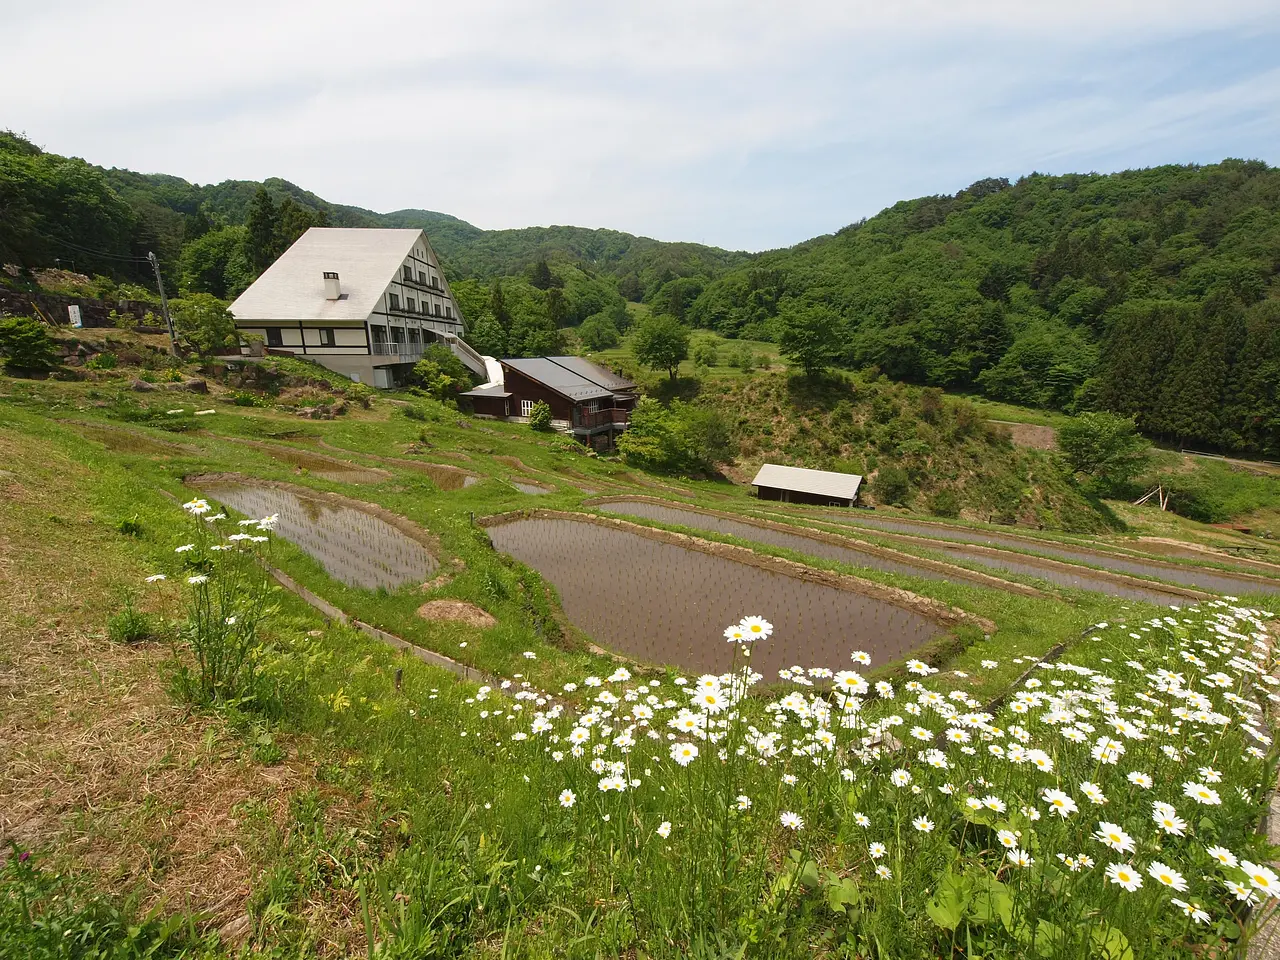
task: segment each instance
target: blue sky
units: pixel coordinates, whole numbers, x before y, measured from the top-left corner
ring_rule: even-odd
[[[862,2],[653,0],[431,3],[402,0],[165,2],[54,0],[39,5],[0,0],[6,31],[6,82],[0,86],[0,125],[23,131],[48,149],[107,165],[175,174],[197,182],[282,176],[333,201],[381,210],[420,207],[448,212],[486,228],[568,223],[753,250],[789,245],[866,217],[899,199],[955,191],[985,176],[1100,171],[1246,156],[1280,164],[1280,4],[1272,0],[1075,0],[1069,4],[1023,0]]]

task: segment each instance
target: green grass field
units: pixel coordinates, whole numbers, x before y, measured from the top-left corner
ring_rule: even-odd
[[[1072,746],[1054,741],[1062,781],[951,758],[977,790],[979,777],[1010,802],[1006,817],[965,815],[942,803],[944,778],[913,753],[859,756],[848,728],[831,725],[855,781],[803,754],[765,763],[737,763],[736,746],[755,750],[747,725],[770,730],[767,696],[704,715],[700,735],[676,739],[702,748],[687,767],[668,756],[667,719],[690,701],[664,665],[630,665],[625,679],[605,681],[622,706],[601,699],[583,677],[621,677],[618,665],[564,619],[555,594],[536,573],[500,556],[472,520],[525,507],[578,510],[595,492],[671,496],[718,511],[758,509],[744,488],[727,483],[652,477],[523,426],[474,420],[440,404],[407,396],[358,405],[332,422],[300,418],[288,405],[237,406],[232,392],[132,394],[126,371],[82,382],[0,379],[0,827],[21,853],[0,868],[0,938],[14,956],[68,956],[61,929],[116,956],[934,956],[965,936],[967,956],[1085,955],[1101,938],[1128,945],[1122,956],[1197,956],[1204,941],[1161,912],[1168,898],[1125,901],[1111,885],[1070,880],[1052,853],[1078,841],[1017,808],[1046,783],[1072,784],[1087,776]],[[171,688],[177,664],[190,663],[186,623],[191,523],[177,504],[195,492],[181,481],[197,473],[238,473],[366,500],[414,522],[437,541],[445,578],[427,590],[349,588],[330,577],[316,560],[278,539],[270,562],[345,612],[425,648],[530,688],[529,699],[507,700],[326,620],[285,590],[263,626],[252,699],[192,710]],[[961,629],[926,689],[975,708],[1008,689],[1057,643],[1091,670],[1134,657],[1156,660],[1198,637],[1198,626],[1164,633],[1154,646],[1136,627],[1165,612],[1077,591],[1053,590],[1042,598],[859,568],[755,544],[739,544],[914,592],[995,622],[998,630]],[[1212,830],[1197,822],[1195,844],[1211,838],[1261,858],[1247,835],[1266,796],[1233,728],[1228,740],[1200,755],[1222,766],[1232,786]],[[1008,899],[1009,921],[939,920],[940,880],[958,856],[971,885]],[[354,462],[388,475],[360,485],[323,479],[243,440]],[[900,662],[861,668],[872,680],[892,676],[898,699],[871,695],[865,723],[887,722],[914,694]],[[421,619],[416,609],[427,599],[451,599],[481,607],[496,623],[488,628]],[[1122,769],[1096,775],[1131,831],[1149,839]],[[1021,830],[1039,867],[1023,873],[991,855],[997,829]],[[454,465],[482,478],[474,487],[440,490],[427,475],[390,459]],[[150,638],[134,645],[111,641],[108,625],[127,605],[145,616]],[[1231,904],[1198,880],[1195,894],[1211,908],[1219,944],[1233,938]],[[599,755],[553,756],[569,750],[575,722],[605,748]],[[894,793],[887,778],[901,763],[928,791]],[[1153,746],[1131,745],[1147,769],[1180,777]],[[1162,855],[1189,871],[1201,848],[1190,841]],[[520,494],[509,481],[531,479],[554,487],[545,497]],[[639,723],[632,706],[654,699],[662,724]],[[833,700],[796,683],[809,712]],[[813,729],[788,720],[787,735],[811,744]],[[867,841],[886,842],[889,860],[867,857]],[[855,827],[854,812],[873,818],[872,834]],[[910,821],[925,815],[938,831],[923,834]],[[622,768],[622,789],[598,785]],[[536,713],[549,727],[528,739]],[[859,649],[857,623],[843,640]],[[793,813],[805,826],[793,830],[782,818]]]

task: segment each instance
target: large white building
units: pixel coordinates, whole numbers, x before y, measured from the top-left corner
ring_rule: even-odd
[[[229,307],[241,335],[260,335],[272,353],[292,352],[352,378],[379,387],[397,386],[430,343],[444,342],[469,368],[484,377],[484,360],[461,339],[464,331],[462,314],[423,230],[311,227]]]

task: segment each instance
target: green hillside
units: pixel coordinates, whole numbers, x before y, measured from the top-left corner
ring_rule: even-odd
[[[905,201],[829,236],[757,256],[693,244],[661,242],[611,230],[558,226],[486,231],[446,214],[414,209],[383,214],[330,202],[283,179],[198,185],[170,176],[103,168],[44,152],[16,134],[0,134],[0,260],[34,268],[70,259],[78,272],[149,283],[143,252],[157,250],[176,289],[231,299],[310,225],[425,226],[457,289],[472,333],[488,351],[513,354],[572,348],[559,331],[590,321],[580,338],[591,349],[607,348],[628,328],[627,301],[729,337],[778,342],[783,354],[808,367],[873,368],[896,380],[983,395],[992,400],[1073,413],[1100,408],[1134,416],[1144,432],[1172,443],[1280,457],[1280,171],[1257,161],[1228,160],[1210,166],[1169,166],[1117,173],[981,180],[956,194]]]
[[[1168,166],[1109,175],[1027,176],[1015,183],[985,179],[956,194],[901,202],[874,217],[787,250],[770,253],[711,282],[686,312],[692,323],[728,333],[803,345],[806,334],[819,330],[828,361],[851,367],[875,366],[895,380],[980,391],[995,400],[1072,411],[1101,407],[1135,415],[1144,430],[1172,441],[1275,453],[1280,450],[1280,284],[1280,171],[1260,162],[1230,160],[1211,166]]]

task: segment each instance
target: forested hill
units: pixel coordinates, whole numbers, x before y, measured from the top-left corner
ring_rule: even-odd
[[[1015,183],[986,179],[957,194],[906,201],[831,235],[764,256],[709,283],[686,312],[689,321],[727,334],[778,339],[786,352],[818,365],[876,366],[895,379],[980,391],[996,399],[1068,410],[1104,408],[1135,415],[1145,431],[1175,441],[1280,454],[1280,171],[1261,162],[1228,160],[1212,166],[1168,166],[1109,175],[1027,176]]]
[[[894,379],[967,390],[1022,404],[1067,410],[1108,409],[1136,416],[1144,431],[1169,441],[1280,455],[1280,171],[1257,161],[1229,160],[1210,166],[1169,166],[1105,175],[1026,176],[1019,180],[985,179],[956,194],[900,202],[874,217],[789,249],[754,256],[693,244],[665,243],[610,230],[559,226],[487,232],[447,214],[415,209],[385,214],[334,204],[281,179],[196,186],[178,178],[102,168],[44,152],[19,136],[0,132],[0,261],[39,267],[70,259],[77,271],[148,282],[145,265],[129,259],[155,248],[179,290],[231,299],[311,224],[426,227],[468,316],[468,334],[489,350],[515,356],[566,348],[560,329],[577,326],[581,344],[598,347],[613,343],[631,319],[625,299],[723,334],[779,341],[784,354],[808,368],[875,366]]]
[[[750,260],[750,255],[689,243],[667,243],[612,230],[559,226],[487,231],[445,213],[410,208],[384,214],[330,202],[285,180],[233,181],[199,186],[177,177],[97,167],[82,160],[45,152],[18,135],[0,131],[0,260],[30,266],[51,266],[56,259],[74,261],[78,271],[146,282],[146,270],[128,260],[154,248],[168,267],[174,283],[226,298],[237,294],[284,248],[311,225],[425,228],[452,279],[488,279],[521,273],[542,260],[582,263],[638,301],[675,277],[713,276]],[[271,205],[254,220],[254,207],[263,205],[262,193]],[[260,227],[265,219],[273,226],[270,237]]]

